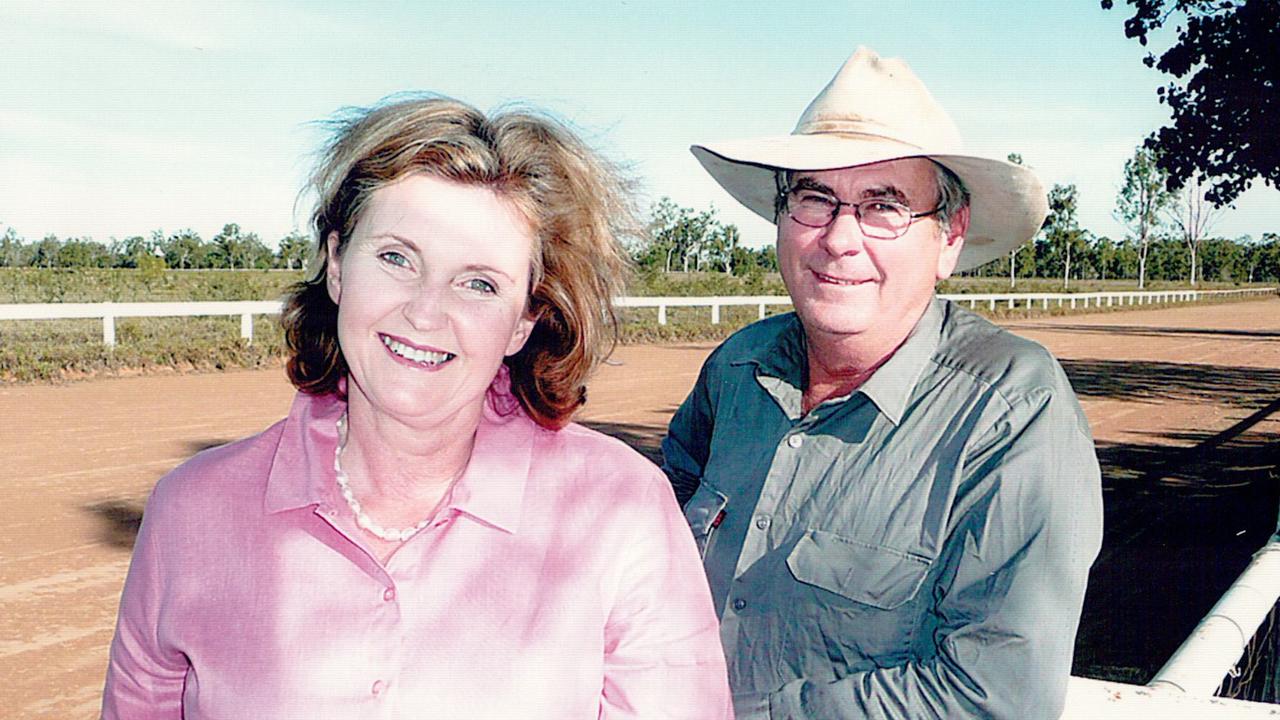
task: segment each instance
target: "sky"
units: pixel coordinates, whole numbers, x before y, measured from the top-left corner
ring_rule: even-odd
[[[689,144],[789,133],[805,107],[860,44],[907,62],[956,121],[970,153],[999,158],[1016,151],[1046,184],[1077,184],[1081,225],[1100,235],[1125,236],[1113,213],[1124,162],[1143,138],[1169,118],[1155,93],[1166,77],[1141,63],[1147,50],[1123,34],[1127,4],[1105,12],[1095,0],[846,0],[842,2],[583,0],[579,2],[236,0],[200,2],[2,0],[0,14],[6,40],[0,67],[0,233],[10,226],[30,242],[47,234],[103,240],[192,228],[208,239],[232,221],[271,244],[307,221],[310,199],[298,195],[324,136],[320,122],[343,107],[366,106],[399,91],[438,91],[489,111],[507,102],[533,103],[568,121],[597,149],[628,168],[639,182],[642,208],[664,195],[695,210],[714,206],[721,220],[739,225],[744,243],[757,248],[773,241],[773,227],[738,205],[711,180],[688,152]],[[1280,190],[1257,184],[1218,219],[1212,234],[1233,237],[1280,231]],[[1152,42],[1157,51],[1170,39],[1167,33]]]

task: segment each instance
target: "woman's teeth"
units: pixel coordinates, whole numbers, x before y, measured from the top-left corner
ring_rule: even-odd
[[[382,341],[392,352],[399,356],[412,361],[429,365],[438,365],[451,360],[455,355],[450,353],[427,351],[413,348],[383,335]]]

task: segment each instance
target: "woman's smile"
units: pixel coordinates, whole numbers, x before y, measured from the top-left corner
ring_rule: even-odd
[[[417,369],[432,370],[438,369],[456,357],[453,353],[413,345],[405,341],[383,334],[378,334],[383,344],[394,359]]]

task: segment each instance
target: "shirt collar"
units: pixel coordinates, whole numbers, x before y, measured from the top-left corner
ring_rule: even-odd
[[[857,390],[870,399],[877,407],[895,426],[900,423],[918,379],[939,345],[942,322],[942,301],[935,296],[931,300],[920,319],[906,340],[899,347]]]
[[[500,372],[487,396],[468,466],[451,491],[448,507],[511,534],[518,531],[535,435],[541,430],[524,412],[510,392],[506,373]],[[335,486],[333,459],[338,443],[337,422],[346,409],[346,401],[333,394],[316,396],[300,393],[296,395],[282,432],[268,476],[264,505],[267,514],[340,501],[332,491]]]
[[[524,504],[524,497],[530,469],[535,436],[542,431],[527,415],[510,394],[491,390],[478,427],[469,464],[452,491],[450,507],[479,521],[512,534],[518,532]],[[504,378],[501,374],[495,384],[496,389]]]
[[[861,392],[896,426],[900,423],[918,378],[938,347],[942,323],[942,301],[934,295],[910,335],[890,357],[854,393]],[[802,389],[807,381],[807,347],[802,325],[794,313],[771,341],[759,344],[731,363],[736,365],[749,363],[757,365],[757,379],[790,417],[799,418]],[[833,400],[844,400],[852,395]]]
[[[333,393],[317,396],[299,392],[295,397],[288,416],[285,421],[268,476],[264,504],[266,513],[275,513],[323,503],[332,496],[325,490],[334,484],[333,460],[338,441],[336,423],[346,409],[346,402]]]

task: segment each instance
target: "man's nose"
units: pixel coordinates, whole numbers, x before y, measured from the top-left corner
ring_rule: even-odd
[[[820,239],[822,247],[830,254],[837,257],[863,252],[865,236],[853,208],[849,207],[841,207],[832,221],[826,228]]]

